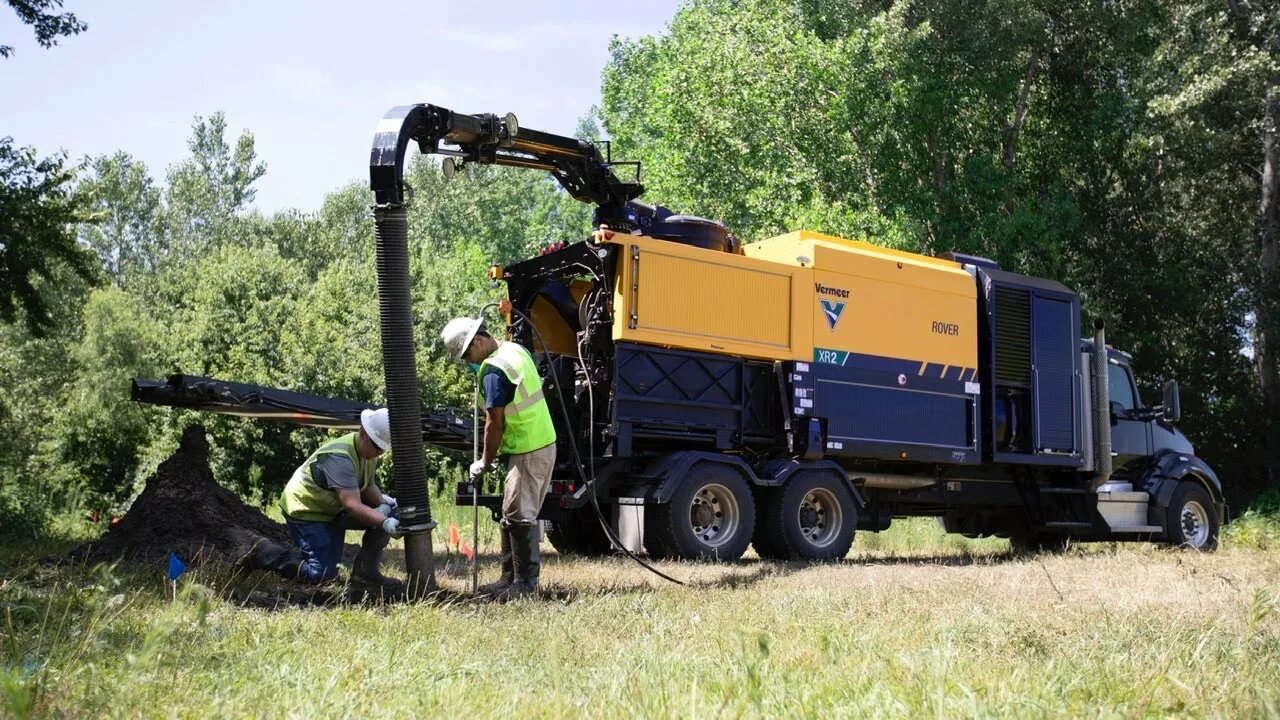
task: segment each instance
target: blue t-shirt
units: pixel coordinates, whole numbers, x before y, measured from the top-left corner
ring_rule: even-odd
[[[504,407],[510,404],[514,399],[516,388],[515,384],[509,381],[502,371],[494,367],[487,367],[481,379],[481,383],[485,399],[485,407],[490,409]]]

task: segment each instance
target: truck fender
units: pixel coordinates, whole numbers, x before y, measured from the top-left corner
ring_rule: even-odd
[[[679,483],[684,479],[695,465],[705,463],[721,465],[730,467],[740,474],[751,485],[759,484],[759,479],[747,463],[739,457],[720,453],[699,451],[679,451],[662,457],[651,463],[644,472],[644,476],[658,480],[657,484],[647,495],[648,501],[659,504],[663,504],[669,501]]]
[[[762,477],[758,484],[764,486],[781,486],[794,474],[801,471],[828,474],[838,478],[846,484],[859,509],[864,508],[867,504],[866,499],[844,469],[838,464],[831,460],[811,460],[775,459],[766,463]]]
[[[1184,480],[1197,482],[1203,486],[1214,501],[1220,522],[1225,522],[1226,506],[1220,480],[1206,462],[1194,455],[1170,450],[1163,450],[1155,455],[1149,468],[1139,479],[1137,485],[1149,494],[1153,501],[1151,508],[1152,513],[1160,512],[1160,518],[1168,508],[1177,485]]]

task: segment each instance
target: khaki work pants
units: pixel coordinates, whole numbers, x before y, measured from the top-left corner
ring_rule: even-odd
[[[554,442],[542,448],[528,453],[508,456],[508,469],[503,492],[502,515],[502,526],[536,524],[545,495],[549,489],[556,458],[556,446]]]

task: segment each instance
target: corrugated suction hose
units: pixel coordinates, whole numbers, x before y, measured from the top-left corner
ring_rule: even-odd
[[[421,409],[417,372],[409,271],[407,210],[401,203],[377,204],[373,209],[376,239],[376,269],[379,300],[382,352],[393,457],[393,479],[400,506],[401,527],[405,530],[406,585],[411,596],[419,596],[436,589],[431,534],[435,524],[431,516],[423,448]]]

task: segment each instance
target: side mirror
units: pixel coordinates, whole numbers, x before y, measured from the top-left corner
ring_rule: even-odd
[[[1171,422],[1175,422],[1179,420],[1181,416],[1181,411],[1179,389],[1178,384],[1176,380],[1168,380],[1164,386],[1163,393],[1164,419]]]
[[[1118,418],[1125,418],[1129,416],[1129,412],[1119,401],[1111,400],[1109,409],[1113,425]]]

